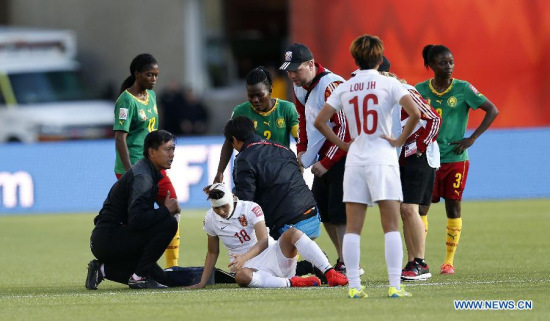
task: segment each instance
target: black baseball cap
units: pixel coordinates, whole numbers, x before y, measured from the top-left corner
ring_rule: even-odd
[[[299,43],[295,43],[289,47],[285,53],[285,62],[281,65],[280,70],[290,71],[294,71],[298,69],[298,68],[302,63],[313,59],[313,55],[307,46],[303,44]]]

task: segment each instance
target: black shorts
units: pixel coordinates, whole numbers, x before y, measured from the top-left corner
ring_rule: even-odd
[[[346,224],[346,209],[345,204],[343,201],[343,181],[345,166],[345,157],[344,157],[330,168],[330,170],[321,177],[315,176],[313,181],[312,190],[321,217],[321,221],[325,223],[340,224]]]
[[[403,195],[403,203],[424,205],[428,206],[431,204],[432,194],[434,186],[435,176],[435,169],[429,166],[425,153],[420,156],[414,155],[407,157],[403,166],[400,166],[400,172]]]

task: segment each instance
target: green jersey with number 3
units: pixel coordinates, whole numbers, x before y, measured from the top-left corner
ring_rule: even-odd
[[[143,157],[143,152],[144,140],[147,134],[158,129],[158,112],[156,102],[156,96],[155,92],[151,90],[147,90],[147,99],[143,101],[138,99],[126,90],[118,98],[115,105],[115,120],[113,130],[123,131],[128,133],[126,141],[130,157],[130,162],[133,165]],[[124,174],[126,170],[123,165],[118,151],[116,151],[115,169],[115,173],[120,174]]]
[[[432,86],[430,80],[417,84],[416,88],[423,97],[442,117],[442,122],[437,139],[440,149],[441,163],[446,163],[463,161],[468,160],[468,154],[467,150],[460,154],[452,152],[455,145],[450,143],[463,140],[468,121],[469,109],[475,110],[488,99],[477,91],[475,87],[466,81],[453,79],[450,87],[442,93],[437,92]]]
[[[231,118],[238,116],[244,116],[252,120],[253,120],[256,133],[266,139],[272,140],[281,144],[287,147],[290,145],[290,135],[297,137],[298,115],[296,109],[293,103],[280,99],[276,99],[274,107],[270,110],[266,112],[260,112],[254,109],[250,102],[243,103],[235,107]]]

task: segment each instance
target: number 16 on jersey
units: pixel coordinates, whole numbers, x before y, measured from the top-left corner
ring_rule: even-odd
[[[363,130],[364,134],[370,135],[376,132],[378,121],[378,112],[374,109],[369,109],[369,102],[374,105],[378,105],[378,97],[373,94],[368,94],[363,98],[361,106],[359,104],[359,100],[358,96],[354,96],[349,102],[353,107],[356,122],[357,130],[357,136],[359,136]],[[360,107],[362,110],[362,116],[361,118],[360,111]]]

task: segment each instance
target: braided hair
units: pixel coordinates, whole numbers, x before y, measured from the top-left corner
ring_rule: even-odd
[[[255,85],[259,83],[263,83],[270,92],[272,90],[273,80],[271,73],[264,67],[262,65],[251,70],[247,75],[246,80],[246,84],[249,85]]]

